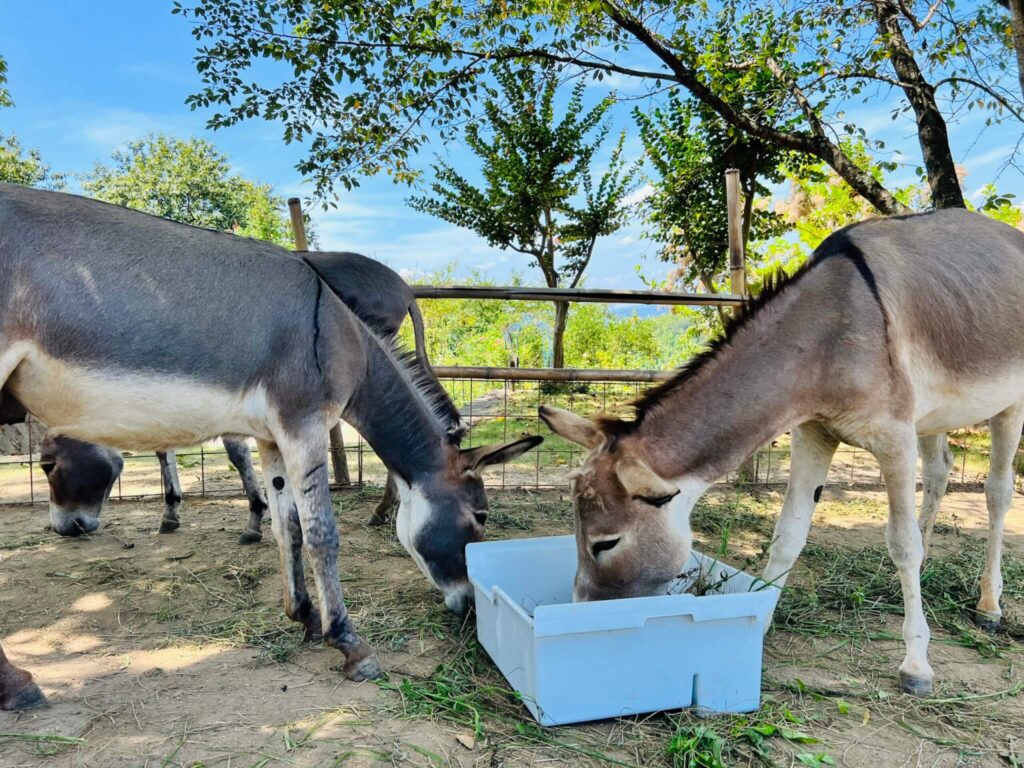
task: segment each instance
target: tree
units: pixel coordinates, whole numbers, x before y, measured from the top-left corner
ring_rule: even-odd
[[[562,65],[567,73],[630,78],[651,95],[667,87],[686,91],[738,132],[827,164],[881,213],[906,212],[897,197],[844,151],[840,135],[872,139],[845,111],[868,91],[876,110],[859,110],[869,120],[893,98],[895,114],[913,113],[921,148],[921,165],[935,206],[963,205],[948,140],[947,121],[974,105],[994,120],[1022,115],[1001,82],[1013,56],[1003,12],[995,2],[958,5],[950,0],[837,0],[833,2],[738,0],[503,0],[491,2],[384,0],[374,3],[237,0],[196,0],[192,6],[174,8],[194,22],[192,32],[200,43],[196,62],[205,87],[188,100],[193,107],[218,107],[209,124],[218,128],[258,116],[283,123],[285,140],[306,140],[309,151],[299,168],[316,179],[319,192],[357,183],[358,176],[385,170],[398,180],[416,178],[411,158],[435,130],[448,139],[488,93],[494,68],[511,61]],[[781,97],[762,111],[749,109],[742,99],[753,81],[772,79]],[[267,60],[285,65],[272,84],[261,84]]]
[[[1011,19],[1011,26],[1012,44],[1015,50],[1018,73],[1018,79],[1022,93],[1024,95],[1024,0],[996,0],[1000,5],[1010,11]]]
[[[36,149],[23,150],[17,136],[0,134],[0,181],[55,190],[63,189],[66,185],[66,174],[53,172],[47,164],[43,162],[40,152]]]
[[[66,183],[66,178],[64,174],[52,172],[49,166],[43,162],[40,152],[35,149],[23,149],[16,135],[6,135],[0,132],[0,182],[4,182],[51,189],[63,189]],[[14,106],[8,90],[4,87],[7,81],[7,66],[4,58],[0,55],[0,108]]]
[[[86,192],[96,198],[188,224],[270,241],[289,248],[294,246],[290,223],[284,212],[285,201],[273,193],[271,187],[231,173],[228,158],[207,141],[194,138],[185,140],[162,134],[155,134],[128,143],[126,147],[112,154],[112,165],[97,164],[82,183]]]
[[[628,167],[623,158],[623,135],[613,150],[607,171],[594,183],[590,167],[609,130],[603,120],[610,102],[604,101],[587,111],[583,110],[584,83],[575,85],[563,116],[556,120],[554,103],[558,82],[553,72],[503,69],[496,72],[502,96],[485,101],[483,121],[471,123],[465,131],[465,143],[480,160],[484,187],[477,187],[442,160],[434,164],[433,196],[415,196],[408,201],[413,208],[474,231],[493,245],[527,255],[540,269],[548,287],[578,287],[589,264],[598,238],[614,233],[624,224],[627,210],[623,200],[633,190],[637,167]],[[556,300],[553,333],[553,367],[564,367],[564,335],[570,304]]]
[[[0,55],[0,108],[13,106],[13,102],[6,87],[7,79],[7,67],[6,60]]]
[[[701,284],[708,293],[717,293],[717,282],[728,266],[728,229],[724,173],[731,168],[739,170],[740,186],[743,197],[743,241],[769,238],[781,233],[785,223],[781,217],[768,209],[754,207],[755,198],[769,196],[765,181],[780,182],[784,179],[780,166],[790,155],[765,142],[737,133],[706,107],[695,101],[673,94],[666,105],[650,111],[633,110],[648,157],[658,176],[653,181],[653,192],[643,201],[654,239],[661,243],[661,259],[678,264],[678,278],[687,285]],[[719,307],[719,318],[724,326],[725,310]]]

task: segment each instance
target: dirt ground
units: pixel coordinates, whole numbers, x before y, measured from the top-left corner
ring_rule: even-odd
[[[473,628],[452,618],[388,530],[363,527],[377,493],[372,489],[335,497],[342,538],[341,569],[346,595],[357,625],[381,653],[388,681],[356,685],[343,679],[339,654],[321,645],[307,645],[282,613],[276,551],[268,528],[262,544],[245,549],[235,543],[246,513],[243,499],[186,499],[180,532],[158,536],[159,502],[116,503],[107,508],[100,533],[80,540],[61,539],[47,531],[43,507],[0,506],[0,638],[12,661],[31,670],[51,701],[49,707],[28,713],[0,713],[0,766],[206,767],[345,766],[735,765],[956,766],[1024,765],[1024,638],[1018,636],[1024,600],[1007,601],[1012,635],[990,639],[948,611],[934,614],[932,656],[938,682],[932,700],[913,700],[897,691],[900,616],[886,609],[890,587],[881,556],[885,511],[881,493],[828,493],[820,506],[806,559],[796,571],[766,644],[763,711],[749,717],[699,718],[689,713],[671,713],[548,730],[534,725],[475,642]],[[723,487],[694,514],[702,549],[721,547],[732,562],[758,558],[782,498],[778,493],[744,494]],[[564,493],[492,493],[491,537],[542,535],[571,531],[572,522]],[[986,530],[983,494],[958,492],[947,498],[935,545],[940,556],[981,552],[974,538]],[[1015,567],[1024,561],[1024,500],[1018,499],[1010,516],[1006,550]],[[1013,570],[1008,592],[1023,594],[1022,568]],[[950,603],[964,598],[950,587]]]

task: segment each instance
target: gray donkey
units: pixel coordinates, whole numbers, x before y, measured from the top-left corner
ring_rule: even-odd
[[[316,252],[301,255],[332,290],[359,318],[384,339],[394,340],[407,314],[412,322],[416,356],[422,366],[427,367],[423,321],[412,290],[396,272],[383,264],[360,254],[341,252]],[[105,491],[105,479],[112,474],[115,480],[124,464],[121,455],[64,437],[60,440],[44,442],[41,463],[50,485],[50,516],[53,529],[64,536],[75,536],[97,530],[98,518],[110,490]],[[245,441],[227,436],[222,439],[229,461],[238,473],[249,502],[249,520],[239,539],[240,544],[251,544],[262,540],[261,523],[267,504],[254,470],[250,451]],[[172,532],[180,527],[179,509],[183,498],[174,451],[156,451],[163,481],[165,506],[159,528],[160,533]],[[384,496],[372,515],[368,524],[377,525],[385,523],[391,510],[397,503],[397,489],[389,471]],[[0,413],[0,424],[20,423],[27,417],[24,408],[10,394],[0,395],[0,402],[6,402],[7,413]],[[453,423],[452,431],[460,427]]]
[[[327,286],[367,325],[379,336],[386,340],[395,340],[406,317],[410,319],[413,330],[415,355],[423,368],[430,369],[426,352],[423,320],[412,290],[399,274],[380,262],[359,254],[344,252],[311,252],[300,255],[316,271]],[[240,544],[251,544],[262,540],[261,523],[267,505],[253,468],[251,454],[245,442],[231,437],[224,437],[223,442],[229,461],[238,473],[249,502],[249,521],[239,540]],[[176,530],[180,525],[178,510],[183,499],[173,451],[159,451],[157,456],[160,463],[165,495],[165,508],[159,530],[164,533]],[[368,521],[370,525],[386,524],[390,512],[397,503],[397,491],[394,479],[389,471],[384,495]],[[449,426],[453,433],[461,427],[456,423]]]
[[[976,614],[989,627],[1000,620],[1002,526],[1013,495],[1013,462],[1024,419],[1024,232],[964,210],[943,210],[925,214],[870,220],[839,231],[825,240],[800,272],[763,293],[715,346],[638,402],[635,421],[591,421],[557,409],[543,408],[540,415],[555,432],[590,449],[573,485],[579,556],[575,587],[576,599],[590,600],[658,593],[679,573],[691,550],[690,509],[708,486],[766,441],[792,429],[791,475],[764,578],[781,586],[802,548],[834,453],[840,440],[872,452],[881,466],[889,502],[887,543],[900,577],[905,607],[903,634],[907,652],[899,671],[905,692],[924,695],[932,690],[933,672],[928,660],[929,630],[922,604],[920,569],[924,554],[921,527],[929,532],[950,465],[943,433],[988,419],[992,437],[991,464],[985,488],[991,529]],[[919,521],[915,519],[915,485],[919,435],[925,460],[926,503]]]
[[[395,475],[399,493],[398,537],[425,575],[443,592],[449,609],[465,612],[471,593],[466,574],[465,545],[482,537],[488,504],[479,473],[485,466],[509,460],[539,443],[540,437],[460,451],[444,428],[450,401],[434,379],[413,359],[369,331],[307,264],[274,245],[195,228],[80,197],[0,184],[0,386],[51,427],[49,434],[131,449],[167,449],[227,434],[255,436],[268,486],[273,528],[281,554],[286,614],[345,654],[345,676],[357,681],[382,674],[374,650],[358,635],[343,602],[337,566],[338,534],[331,508],[326,457],[328,427],[343,418],[358,429]],[[4,659],[0,660],[0,707],[25,706],[41,698],[27,674]],[[320,609],[313,608],[305,583],[302,553],[310,558]]]

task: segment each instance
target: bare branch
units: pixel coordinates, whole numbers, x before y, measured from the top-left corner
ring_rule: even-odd
[[[958,76],[951,76],[939,80],[933,85],[936,90],[941,86],[948,83],[965,83],[981,90],[989,94],[998,103],[1020,121],[1024,122],[1024,114],[1010,103],[1007,99],[992,88],[982,82],[969,78]]]

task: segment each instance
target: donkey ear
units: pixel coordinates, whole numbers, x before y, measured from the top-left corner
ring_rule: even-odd
[[[596,448],[602,444],[604,438],[600,429],[591,421],[567,410],[548,406],[540,406],[539,411],[540,418],[553,432],[570,441],[590,449]]]
[[[461,450],[463,455],[468,461],[470,469],[477,470],[487,466],[506,463],[514,459],[543,442],[543,436],[528,436],[506,444],[496,444]]]
[[[618,478],[629,495],[633,498],[638,499],[656,507],[660,507],[672,499],[680,492],[679,488],[661,478],[644,462],[634,457],[625,456],[615,463],[615,471]]]
[[[457,422],[451,425],[446,428],[446,439],[450,445],[459,445],[469,431],[469,424],[464,420],[460,418]]]

